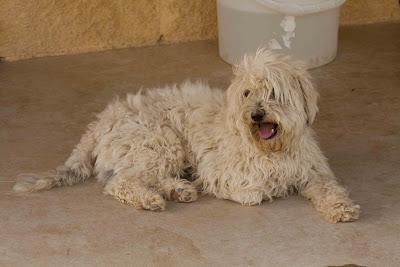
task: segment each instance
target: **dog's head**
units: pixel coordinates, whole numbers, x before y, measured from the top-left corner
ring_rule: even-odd
[[[268,50],[260,49],[255,55],[245,56],[242,62],[234,68],[235,77],[227,92],[228,120],[232,129],[264,151],[278,151],[289,147],[292,141],[297,139],[304,132],[305,128],[312,124],[318,111],[317,102],[318,95],[313,86],[304,65],[298,62],[292,61],[289,57],[275,54]]]

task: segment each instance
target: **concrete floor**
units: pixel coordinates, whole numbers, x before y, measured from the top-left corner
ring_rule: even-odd
[[[231,77],[230,67],[218,58],[216,42],[209,41],[167,46],[121,50],[91,54],[46,58],[0,64],[0,266],[71,266],[75,265],[122,266],[318,266],[353,264],[369,266],[400,266],[400,24],[383,24],[341,29],[338,56],[331,64],[312,71],[321,94],[319,115],[315,126],[321,144],[335,172],[351,190],[353,198],[362,206],[363,214],[358,222],[334,225],[325,222],[306,200],[296,196],[255,207],[242,207],[231,202],[205,197],[192,204],[169,203],[167,211],[160,213],[138,211],[102,194],[102,187],[93,181],[77,186],[21,196],[9,194],[17,173],[36,172],[50,169],[62,163],[78,140],[86,124],[92,120],[94,112],[100,111],[113,96],[135,91],[139,88],[179,82],[187,78],[208,80],[212,85],[226,88]]]

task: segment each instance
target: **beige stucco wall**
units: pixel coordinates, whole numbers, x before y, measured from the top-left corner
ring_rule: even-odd
[[[0,0],[0,56],[8,60],[13,60],[52,55],[70,54],[119,48],[171,43],[216,38],[217,32],[216,7],[215,0],[79,0],[69,1],[47,0]],[[348,0],[342,10],[341,24],[356,24],[400,20],[400,12],[398,0]]]
[[[119,48],[150,45],[183,41],[216,38],[216,19],[215,0],[76,0],[71,1],[45,0],[0,0],[0,56],[10,60],[53,55],[68,54]]]

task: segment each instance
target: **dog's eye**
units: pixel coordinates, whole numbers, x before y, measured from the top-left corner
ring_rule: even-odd
[[[244,91],[243,95],[244,97],[248,97],[249,93],[250,95],[250,89],[249,91],[248,89]]]

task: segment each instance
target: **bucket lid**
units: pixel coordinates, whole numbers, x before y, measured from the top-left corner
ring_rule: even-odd
[[[284,14],[289,15],[297,16],[320,12],[339,7],[339,6],[343,4],[346,0],[255,0],[259,3],[267,7],[268,8]]]

